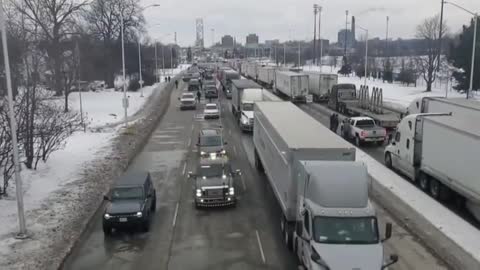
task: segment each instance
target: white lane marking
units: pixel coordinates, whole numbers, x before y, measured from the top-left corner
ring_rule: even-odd
[[[263,263],[264,263],[265,265],[266,261],[262,245],[259,235],[258,230],[256,230],[256,234],[257,240],[259,247]]]
[[[178,213],[179,203],[177,203],[176,206],[173,220],[172,225],[172,227],[175,227],[176,223],[176,221]]]
[[[185,162],[184,164],[182,172],[182,175],[185,175],[186,167],[187,164]]]
[[[244,180],[243,175],[240,176],[241,180],[244,190],[245,192],[247,189],[246,184]]]
[[[231,135],[231,129],[229,129],[229,135]]]

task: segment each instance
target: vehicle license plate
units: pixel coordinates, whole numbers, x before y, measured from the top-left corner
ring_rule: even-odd
[[[119,221],[122,222],[127,222],[127,218],[123,217],[125,218],[119,218]]]

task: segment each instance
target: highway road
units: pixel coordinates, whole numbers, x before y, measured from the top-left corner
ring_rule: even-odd
[[[229,101],[221,98],[222,116],[220,121],[204,121],[201,116],[201,107],[195,111],[179,111],[178,104],[179,90],[172,92],[170,108],[144,148],[127,170],[147,170],[151,172],[157,192],[157,207],[150,232],[146,233],[119,232],[110,237],[104,237],[101,224],[102,216],[100,210],[95,216],[88,230],[66,262],[63,269],[81,270],[100,269],[176,269],[180,270],[189,269],[233,270],[240,269],[297,269],[297,261],[283,244],[280,229],[280,209],[271,191],[267,179],[255,170],[253,164],[253,144],[250,134],[242,134],[231,115]],[[214,125],[221,125],[228,145],[227,150],[231,158],[233,168],[242,170],[242,177],[236,181],[238,203],[236,208],[196,210],[193,204],[193,184],[186,178],[187,171],[194,171],[197,159],[195,142],[200,128]],[[406,231],[385,209],[377,205],[380,223],[383,228],[386,221],[394,223],[394,236],[386,243],[386,254],[397,253],[400,258],[399,262],[389,269],[447,269],[442,262],[431,253],[413,236]]]

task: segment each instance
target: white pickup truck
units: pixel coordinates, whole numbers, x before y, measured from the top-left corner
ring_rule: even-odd
[[[341,127],[341,136],[348,140],[353,140],[358,147],[363,143],[376,143],[382,146],[387,139],[387,134],[386,129],[382,127],[377,125],[373,119],[369,117],[353,117],[349,118],[345,118],[342,122]]]

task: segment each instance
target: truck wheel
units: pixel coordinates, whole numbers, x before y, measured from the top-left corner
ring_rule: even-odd
[[[429,176],[423,173],[420,173],[419,180],[419,185],[422,190],[427,191],[429,187],[429,183],[430,181]]]
[[[112,228],[110,226],[103,224],[103,231],[105,236],[110,236],[112,233]]]
[[[391,169],[393,168],[392,164],[392,160],[391,155],[388,151],[385,155],[385,164],[387,167],[387,168]]]
[[[359,147],[361,146],[361,142],[359,137],[357,135],[355,138],[355,144],[358,148]]]
[[[153,202],[152,201],[151,211],[154,212],[156,211],[156,195],[154,195]]]
[[[430,181],[429,191],[432,197],[440,201],[446,201],[449,197],[450,192],[449,191],[447,187],[437,180],[432,178]]]

